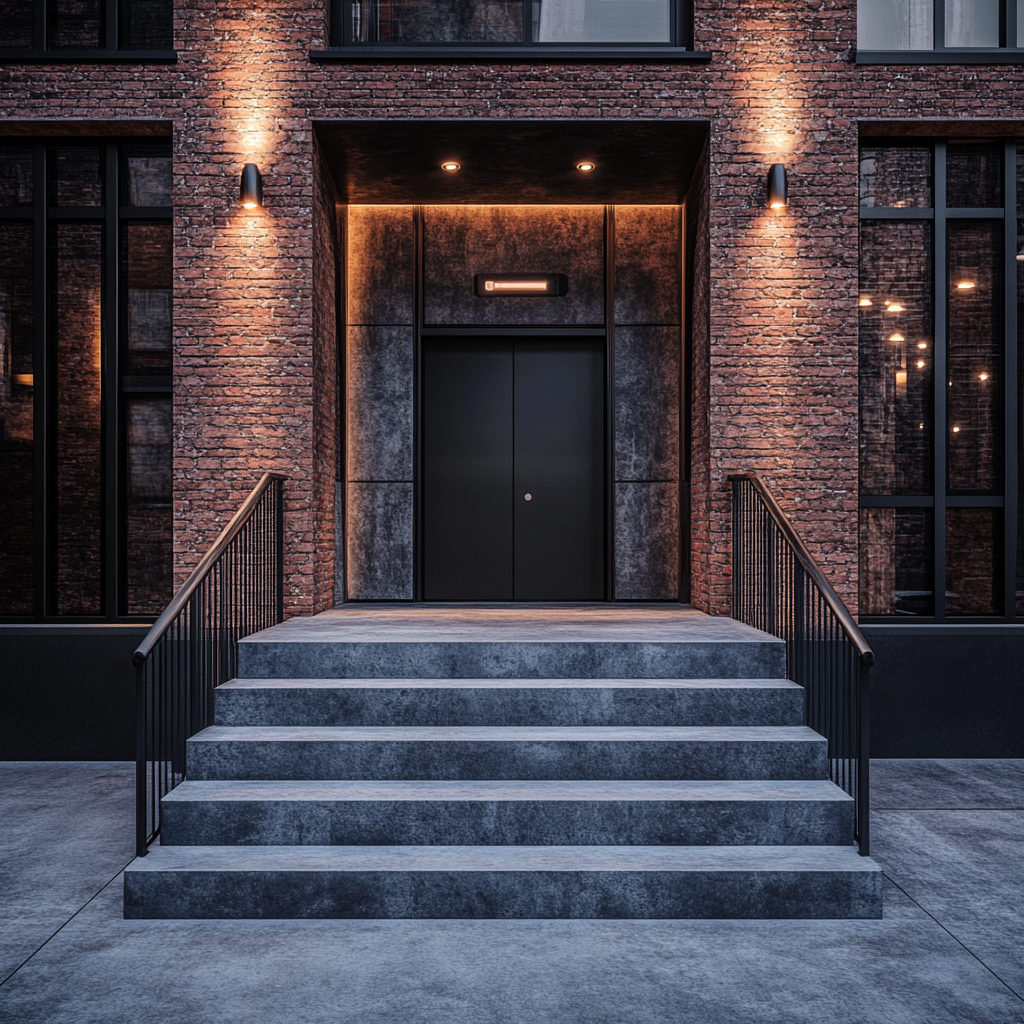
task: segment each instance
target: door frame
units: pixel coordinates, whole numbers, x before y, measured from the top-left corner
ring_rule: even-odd
[[[614,340],[614,207],[605,206],[604,237],[604,324],[587,327],[544,326],[428,326],[424,324],[424,227],[423,206],[416,206],[414,212],[415,238],[414,329],[413,444],[414,448],[413,499],[414,503],[413,556],[414,561],[413,602],[423,602],[424,560],[423,528],[424,514],[423,498],[424,460],[423,433],[423,338],[428,337],[558,337],[603,338],[605,352],[604,483],[605,524],[604,565],[604,603],[614,602],[614,543],[615,521],[614,494],[614,397],[615,391]]]

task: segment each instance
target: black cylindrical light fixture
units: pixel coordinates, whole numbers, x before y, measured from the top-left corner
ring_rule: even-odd
[[[246,163],[241,174],[240,187],[240,201],[245,209],[254,209],[263,206],[263,188],[262,177],[256,164],[252,163]]]
[[[767,182],[768,207],[772,209],[779,209],[786,208],[788,204],[786,171],[784,165],[780,163],[770,165]]]

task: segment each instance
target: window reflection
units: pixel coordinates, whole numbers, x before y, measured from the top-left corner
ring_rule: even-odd
[[[653,43],[657,42],[668,43],[671,39],[669,0],[534,0],[534,41],[539,42],[590,43]]]
[[[933,0],[858,0],[858,48],[865,50],[927,50],[933,48],[934,17]]]
[[[946,553],[947,563],[946,586],[946,609],[949,616],[994,615],[1002,613],[1002,575],[1000,568],[1002,557],[1002,510],[986,508],[947,508],[946,513]]]
[[[933,205],[932,159],[932,146],[864,146],[860,156],[860,203],[861,207],[927,208]]]
[[[998,47],[1000,31],[1000,0],[945,0],[945,45],[951,47]]]
[[[947,207],[988,208],[999,208],[1003,206],[1003,147],[997,144],[957,143],[950,142],[947,147]]]
[[[933,512],[927,509],[864,508],[860,510],[860,583],[859,606],[860,614],[875,615],[931,616],[934,612],[933,555]]]
[[[355,42],[408,44],[488,42],[501,43],[521,42],[523,33],[522,0],[355,0],[352,6],[352,31]]]

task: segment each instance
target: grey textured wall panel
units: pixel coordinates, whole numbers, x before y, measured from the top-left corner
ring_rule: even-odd
[[[615,316],[617,324],[677,325],[681,323],[681,220],[679,206],[618,206],[615,211]]]
[[[409,483],[351,483],[347,490],[347,522],[348,600],[411,600],[413,596],[413,485]]]
[[[413,207],[353,206],[348,210],[347,295],[347,324],[352,325],[412,325],[414,321],[415,243]]]
[[[425,301],[425,323],[429,325],[601,325],[604,321],[604,211],[602,207],[481,207],[429,207],[424,211]],[[474,296],[473,275],[487,272],[524,273],[566,273],[569,291],[562,297],[513,297],[481,298]]]
[[[680,530],[679,525],[679,489],[677,483],[646,483],[633,482],[615,484],[615,598],[621,600],[676,600],[678,595]]]
[[[413,477],[413,394],[414,372],[413,327],[348,327],[347,364],[347,476],[350,481],[411,481]]]
[[[615,355],[615,473],[617,481],[671,481],[679,479],[679,425],[681,336],[679,327],[621,327],[616,325],[614,333]]]

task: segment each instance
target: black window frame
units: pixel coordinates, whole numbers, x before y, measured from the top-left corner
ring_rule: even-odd
[[[929,49],[880,51],[856,49],[854,60],[856,64],[873,65],[906,64],[913,65],[938,64],[1024,64],[1024,48],[1016,45],[1018,18],[1016,0],[1000,0],[1000,46],[992,48],[972,48],[948,47],[945,42],[945,29],[946,21],[945,0],[933,0],[933,46]]]
[[[127,457],[125,412],[129,397],[140,395],[172,395],[172,376],[127,376],[126,286],[122,265],[122,227],[132,221],[173,223],[173,207],[127,206],[125,199],[124,148],[155,142],[171,153],[171,141],[148,139],[47,138],[17,141],[33,149],[33,205],[0,208],[0,222],[30,222],[33,226],[34,274],[33,297],[33,370],[35,391],[33,413],[34,484],[33,506],[34,612],[31,616],[0,614],[1,623],[95,624],[152,622],[154,614],[126,615],[128,592],[126,514]],[[53,413],[51,374],[50,247],[50,224],[77,220],[102,223],[103,238],[100,389],[102,538],[101,545],[101,615],[59,615],[52,612],[51,577],[51,512]],[[48,163],[52,147],[99,145],[104,166],[104,205],[85,207],[60,207],[50,203]]]
[[[356,43],[352,37],[351,0],[330,0],[329,48],[310,52],[308,57],[315,62],[337,61],[383,63],[413,63],[425,60],[492,62],[568,62],[706,63],[711,60],[710,52],[693,50],[693,0],[672,0],[672,40],[669,44],[651,43],[536,43],[532,41],[533,0],[523,0],[523,43],[442,43],[426,44]]]
[[[100,0],[103,23],[102,34],[105,46],[97,47],[48,47],[48,0],[33,0],[33,45],[29,47],[21,46],[0,46],[0,63],[58,63],[133,62],[174,63],[177,59],[176,49],[128,49],[119,46],[125,19],[122,8],[123,0]],[[168,0],[171,4],[172,28],[173,33],[173,0]]]
[[[928,220],[933,223],[932,258],[934,349],[932,428],[932,493],[919,495],[858,495],[858,508],[928,509],[932,512],[932,563],[933,615],[859,615],[860,623],[904,624],[908,626],[937,623],[960,624],[1020,623],[1023,617],[1016,614],[1017,513],[1021,482],[1018,478],[1018,446],[1024,442],[1019,435],[1018,383],[1017,208],[1017,141],[999,140],[1003,147],[1003,208],[961,208],[946,206],[946,155],[948,142],[970,140],[940,140],[916,138],[904,140],[907,145],[929,144],[932,148],[933,195],[931,207],[859,207],[858,232],[865,221]],[[1002,445],[1003,467],[1002,495],[958,492],[951,493],[947,483],[948,443],[947,410],[949,291],[949,251],[948,222],[952,220],[991,220],[1003,223],[1004,264],[1003,429]],[[946,616],[946,511],[951,508],[1003,508],[1003,615],[990,616]],[[861,138],[859,147],[900,145],[898,138]]]

